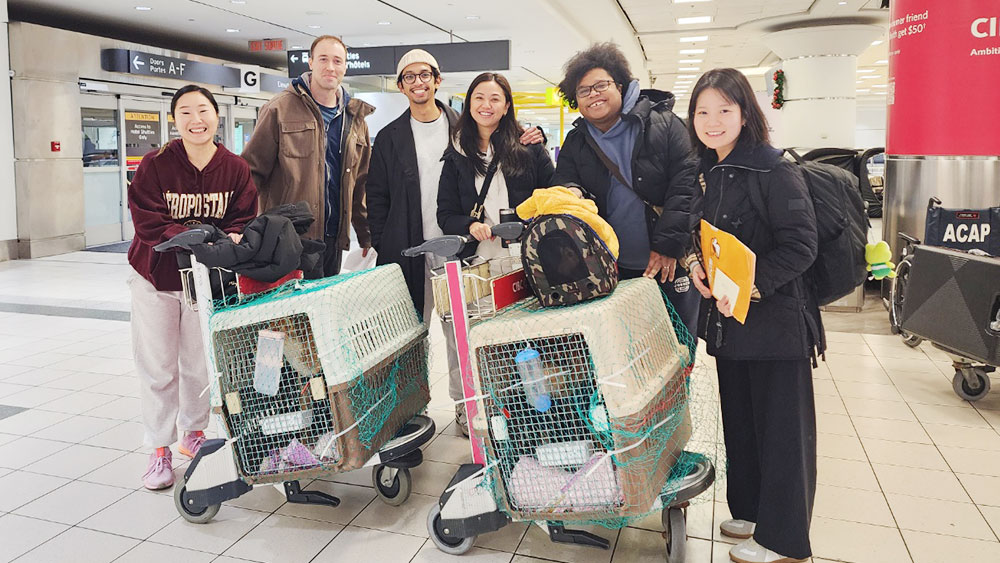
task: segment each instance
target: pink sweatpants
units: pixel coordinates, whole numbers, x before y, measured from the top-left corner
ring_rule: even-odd
[[[205,430],[209,421],[209,392],[201,393],[209,384],[198,314],[186,307],[180,291],[159,291],[149,282],[134,271],[128,281],[131,292],[131,327],[133,351],[136,369],[140,381],[142,414],[145,431],[145,444],[149,447],[168,446],[176,441],[178,427],[183,432]]]

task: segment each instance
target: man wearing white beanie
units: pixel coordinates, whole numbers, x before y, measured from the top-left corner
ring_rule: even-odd
[[[378,264],[397,263],[401,267],[415,306],[423,313],[424,322],[429,324],[433,311],[430,277],[430,257],[405,258],[401,251],[443,234],[436,220],[438,183],[443,165],[441,159],[459,116],[449,107],[434,97],[443,80],[440,67],[433,55],[422,49],[411,49],[397,63],[397,87],[409,100],[409,108],[398,118],[384,127],[377,135],[374,142],[367,183],[367,207],[373,247],[378,253]],[[449,394],[455,402],[464,398],[453,333],[450,324],[442,323],[448,350]],[[532,144],[544,141],[544,136],[538,128],[531,128],[520,138],[523,144]],[[466,413],[461,403],[456,405],[456,423],[461,433],[468,435]]]

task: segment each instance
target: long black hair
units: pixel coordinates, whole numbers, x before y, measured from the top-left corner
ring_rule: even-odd
[[[208,90],[200,86],[193,84],[189,84],[178,89],[174,94],[171,100],[170,107],[170,114],[173,115],[179,99],[184,95],[189,93],[196,92],[201,94],[208,99],[218,115],[219,111],[219,106],[212,93]]]
[[[485,175],[488,165],[483,154],[479,151],[479,136],[478,125],[471,114],[471,101],[474,90],[482,83],[491,81],[496,82],[503,92],[509,108],[501,118],[496,129],[491,136],[490,143],[493,150],[493,157],[503,169],[505,176],[519,175],[527,169],[527,151],[519,141],[522,131],[516,120],[511,87],[506,78],[498,73],[485,72],[479,75],[474,79],[468,88],[462,113],[455,127],[459,146],[470,162],[478,175]]]
[[[728,102],[738,105],[745,124],[740,133],[738,140],[747,142],[753,147],[770,143],[767,120],[756,100],[753,90],[744,74],[733,68],[721,68],[709,71],[702,75],[697,82],[691,96],[688,112],[688,129],[692,144],[699,157],[704,158],[709,149],[698,138],[694,125],[695,112],[698,99],[701,93],[708,88],[716,89]]]

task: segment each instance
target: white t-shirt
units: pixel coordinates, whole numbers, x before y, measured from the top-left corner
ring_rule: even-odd
[[[449,128],[449,122],[443,111],[435,121],[424,123],[411,117],[411,126],[415,144],[421,196],[421,211],[424,240],[444,235],[437,222],[437,197],[440,178],[443,167],[442,156],[448,145],[450,135]]]
[[[509,207],[508,191],[502,169],[498,166],[490,184],[484,204],[484,223],[491,226],[499,224],[499,211]],[[488,239],[479,243],[476,254],[486,259],[490,259],[499,256],[505,256],[509,254],[509,250],[503,248],[501,239],[497,237],[493,239]],[[485,177],[477,174],[475,181],[477,193],[481,193]],[[490,162],[493,157],[492,145],[487,149],[486,161]]]

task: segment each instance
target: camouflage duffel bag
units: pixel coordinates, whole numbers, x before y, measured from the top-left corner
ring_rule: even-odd
[[[588,224],[574,215],[540,215],[530,222],[522,238],[521,257],[527,280],[533,292],[542,306],[556,306],[573,304],[610,294],[618,284],[618,271],[616,259],[603,241]]]

